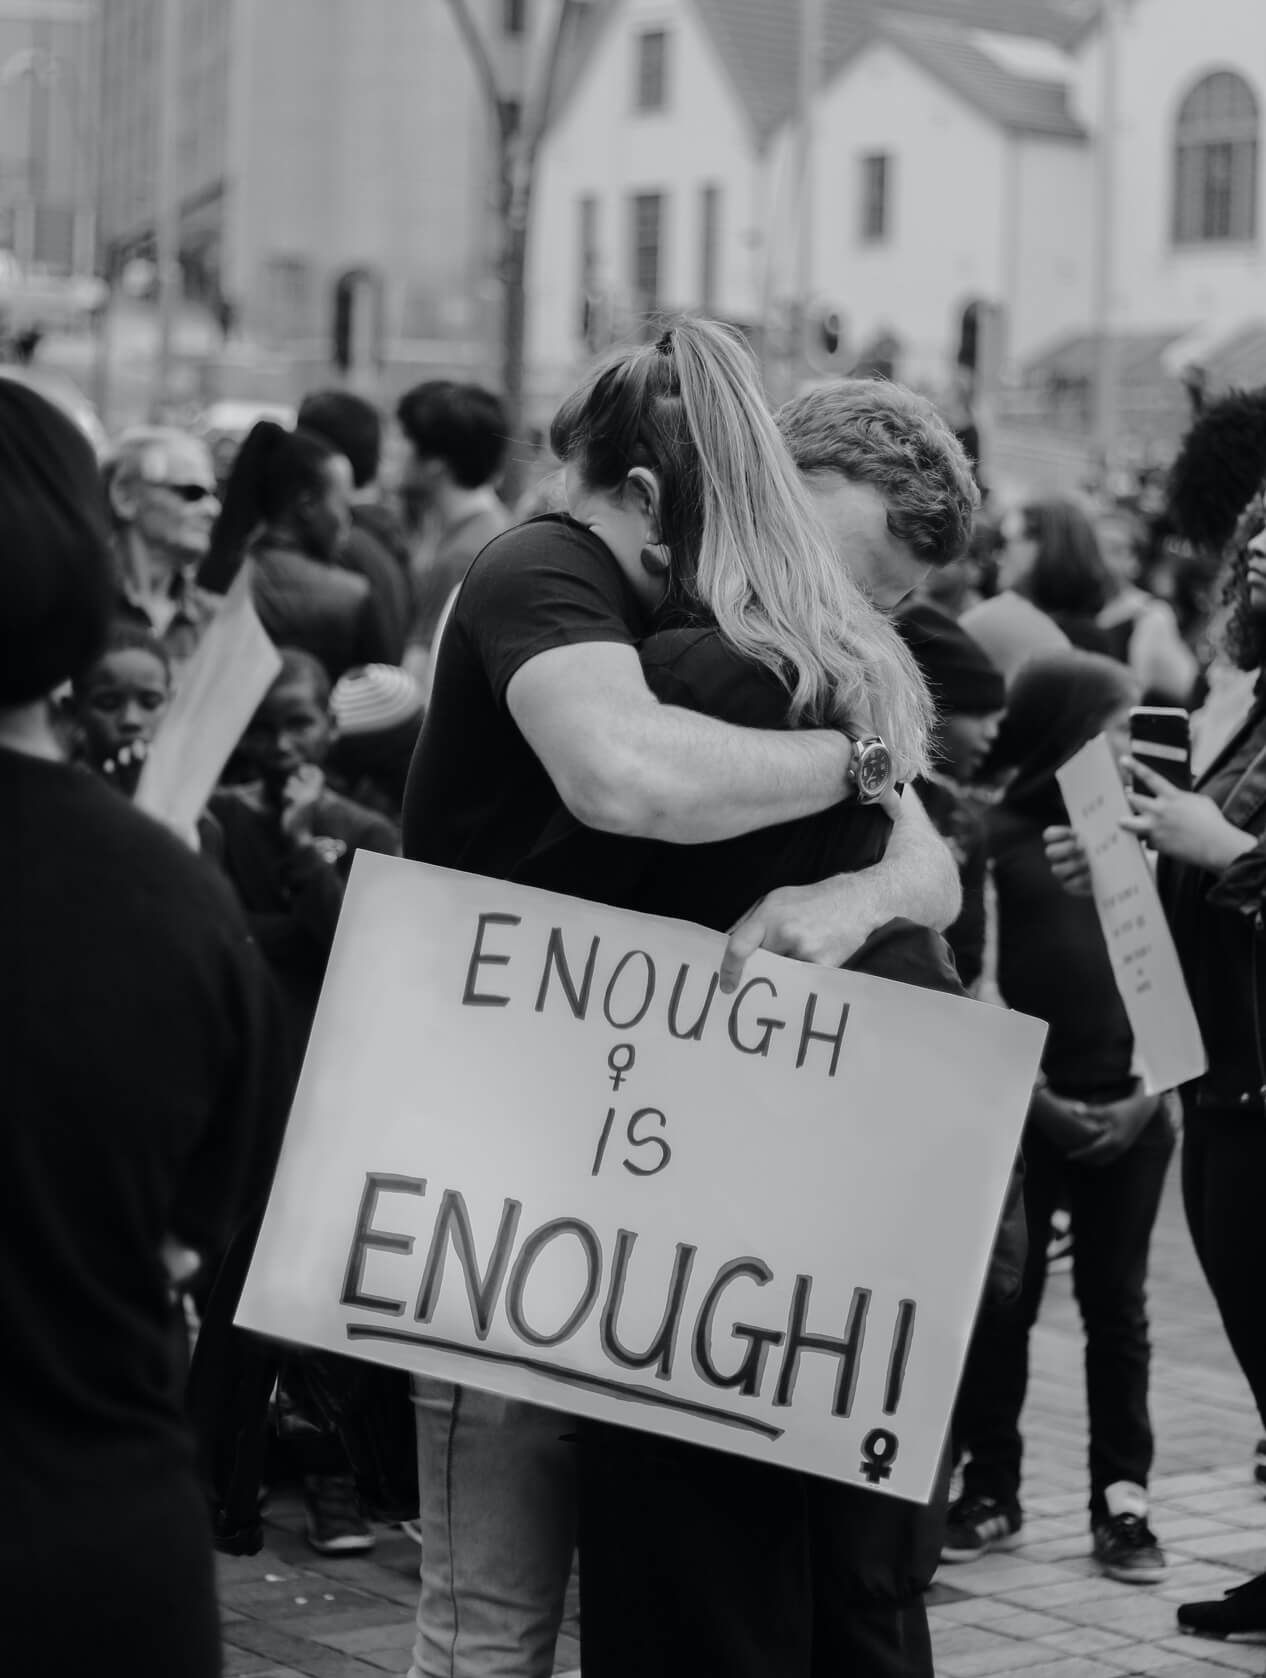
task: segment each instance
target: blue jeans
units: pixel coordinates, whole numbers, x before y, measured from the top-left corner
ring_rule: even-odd
[[[422,1563],[417,1635],[409,1678],[550,1678],[576,1540],[576,1476],[573,1419],[554,1411],[420,1375],[413,1383],[418,1452]]]

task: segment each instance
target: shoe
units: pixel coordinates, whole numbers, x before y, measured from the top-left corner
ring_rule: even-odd
[[[1185,1632],[1219,1639],[1242,1638],[1266,1641],[1266,1574],[1261,1574],[1226,1592],[1221,1599],[1182,1604],[1178,1607],[1177,1618],[1180,1629]]]
[[[419,1516],[403,1520],[398,1523],[401,1532],[421,1549],[423,1542],[423,1534]]]
[[[947,1526],[940,1553],[942,1562],[959,1563],[974,1561],[992,1550],[1010,1548],[1022,1528],[1022,1517],[1018,1505],[1005,1505],[988,1496],[964,1495],[951,1504],[947,1514]]]
[[[253,1556],[259,1553],[263,1546],[263,1532],[262,1523],[258,1518],[241,1523],[228,1520],[222,1510],[216,1510],[213,1516],[213,1545],[218,1553],[231,1556]]]
[[[1166,1558],[1148,1524],[1148,1503],[1144,1489],[1130,1482],[1117,1482],[1106,1489],[1107,1514],[1092,1525],[1094,1557],[1106,1576],[1124,1583],[1153,1584],[1164,1581],[1167,1569]]]
[[[1254,1476],[1256,1483],[1266,1487],[1266,1439],[1260,1439],[1257,1444],[1255,1451]]]
[[[303,1494],[305,1507],[307,1540],[313,1549],[324,1556],[365,1552],[374,1548],[375,1536],[361,1509],[354,1482],[350,1476],[309,1475],[305,1478]]]

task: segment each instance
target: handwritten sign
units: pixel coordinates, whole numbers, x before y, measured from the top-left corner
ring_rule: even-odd
[[[138,784],[135,802],[149,813],[180,828],[193,828],[249,721],[281,669],[280,657],[255,614],[250,592],[250,562],[244,563],[194,654],[182,672],[176,695],[155,739]]]
[[[1118,988],[1134,1034],[1136,1052],[1147,1090],[1158,1094],[1202,1075],[1208,1067],[1203,1043],[1153,876],[1139,840],[1119,825],[1131,812],[1107,740],[1099,735],[1057,772],[1071,824],[1089,858],[1094,896]]]
[[[237,1320],[251,1329],[927,1501],[1042,1045],[1043,1024],[984,1004],[758,954],[732,997],[717,989],[723,939],[708,930],[363,852],[356,859],[274,1188]]]

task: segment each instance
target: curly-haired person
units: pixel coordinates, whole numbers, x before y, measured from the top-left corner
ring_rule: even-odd
[[[1158,884],[1205,1044],[1210,1070],[1182,1090],[1184,1121],[1182,1173],[1184,1203],[1192,1239],[1231,1344],[1266,1428],[1266,1224],[1261,1215],[1260,1191],[1266,1172],[1266,633],[1266,390],[1225,399],[1201,416],[1184,442],[1170,482],[1173,521],[1187,539],[1212,553],[1223,549],[1229,557],[1226,654],[1241,670],[1259,673],[1249,714],[1199,775],[1194,792],[1180,791],[1131,758],[1123,760],[1134,781],[1128,826],[1159,853]],[[1177,1618],[1182,1629],[1221,1638],[1266,1632],[1266,1576],[1264,1572],[1218,1599],[1181,1605]],[[1069,830],[1054,827],[1045,834],[1050,861],[1071,890],[1085,884],[1085,863]]]

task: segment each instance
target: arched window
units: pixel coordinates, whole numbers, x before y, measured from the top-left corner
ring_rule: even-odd
[[[1229,71],[1219,71],[1200,80],[1184,100],[1177,117],[1174,213],[1174,240],[1179,244],[1246,241],[1256,238],[1257,225],[1259,112],[1256,97],[1245,79]]]

